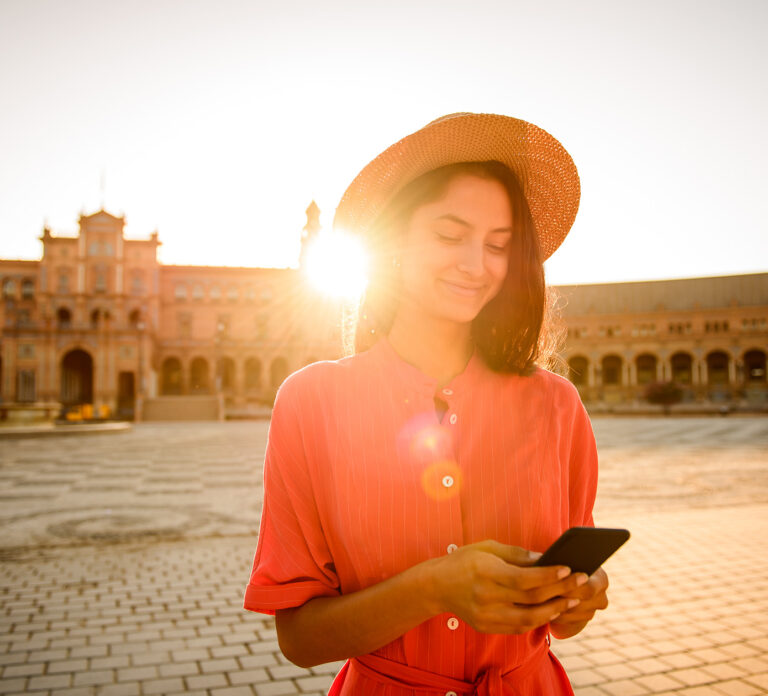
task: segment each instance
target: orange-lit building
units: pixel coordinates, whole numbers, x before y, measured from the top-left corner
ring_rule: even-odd
[[[132,418],[147,400],[160,396],[221,395],[229,415],[246,414],[259,403],[268,403],[285,375],[315,360],[340,356],[340,306],[309,289],[300,270],[161,265],[157,260],[158,234],[140,240],[123,237],[124,219],[102,210],[80,218],[77,237],[54,236],[45,228],[41,237],[44,253],[39,261],[0,260],[2,295],[0,306],[0,393],[3,403],[57,402],[67,407],[85,403],[108,408],[110,413]],[[688,404],[726,404],[758,408],[767,406],[766,351],[768,344],[768,273],[738,276],[559,287],[568,337],[563,356],[585,401],[595,407],[628,407],[640,403],[647,382],[673,380],[682,384]],[[303,242],[308,242],[317,233],[319,210],[311,204]]]
[[[59,402],[65,407],[86,404],[126,417],[134,416],[137,404],[161,395],[222,394],[229,412],[245,412],[257,403],[268,402],[288,372],[316,360],[338,357],[340,341],[339,305],[306,288],[302,274],[295,269],[247,268],[161,265],[157,259],[158,233],[140,241],[123,237],[124,220],[103,210],[80,218],[78,237],[58,237],[43,229],[41,261],[0,260],[1,303],[0,392],[4,403]],[[305,243],[317,230],[318,209],[309,207]]]
[[[644,389],[652,381],[674,381],[683,388],[683,404],[693,405],[724,404],[750,409],[768,408],[768,385],[766,381],[766,352],[768,344],[768,272],[743,275],[557,287],[568,333],[564,354],[570,379],[576,384],[585,403],[607,407],[642,403]]]

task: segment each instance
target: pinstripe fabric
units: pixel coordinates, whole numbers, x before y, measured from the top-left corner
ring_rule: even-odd
[[[279,391],[270,428],[264,471],[264,507],[253,569],[244,600],[246,609],[272,614],[276,609],[297,606],[316,596],[333,596],[366,588],[427,559],[449,552],[449,547],[490,539],[542,552],[566,527],[591,524],[597,477],[597,456],[590,422],[574,387],[565,379],[539,368],[530,378],[491,372],[475,352],[465,370],[440,391],[435,381],[401,359],[385,338],[368,351],[339,361],[315,363],[289,376]],[[432,618],[374,653],[379,656],[470,683],[492,665],[508,670],[522,664],[546,639],[546,628],[518,636],[482,634],[447,614]],[[550,661],[532,678],[528,693],[567,694],[571,691],[560,665]],[[416,695],[413,689],[364,686],[359,671],[347,670],[341,694]],[[434,407],[436,395],[449,406],[440,423]]]

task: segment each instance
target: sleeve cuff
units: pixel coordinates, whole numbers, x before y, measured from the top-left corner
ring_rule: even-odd
[[[289,584],[268,586],[249,584],[246,589],[244,601],[244,608],[250,611],[273,615],[277,609],[290,608],[300,606],[311,599],[322,596],[331,597],[340,595],[339,591],[317,581],[304,581]]]

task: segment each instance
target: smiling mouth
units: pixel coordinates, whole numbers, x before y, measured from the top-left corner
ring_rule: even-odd
[[[458,284],[443,280],[442,282],[445,284],[450,291],[458,295],[466,297],[473,297],[479,294],[482,290],[484,286],[469,286]]]

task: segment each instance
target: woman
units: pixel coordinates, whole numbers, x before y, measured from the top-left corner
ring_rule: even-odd
[[[572,225],[578,204],[579,182],[573,162],[557,141],[537,127],[517,119],[487,114],[456,114],[439,119],[387,149],[360,173],[341,200],[334,224],[364,236],[374,257],[369,286],[359,314],[353,357],[311,365],[288,378],[277,394],[264,469],[264,505],[257,551],[244,605],[251,610],[275,614],[280,647],[290,661],[305,667],[348,658],[329,693],[401,696],[480,694],[572,694],[566,674],[549,650],[549,634],[564,638],[577,634],[606,602],[607,577],[601,569],[589,578],[563,567],[531,567],[540,553],[569,526],[591,525],[597,473],[595,445],[590,423],[573,385],[536,365],[546,304],[542,261],[558,247]]]

